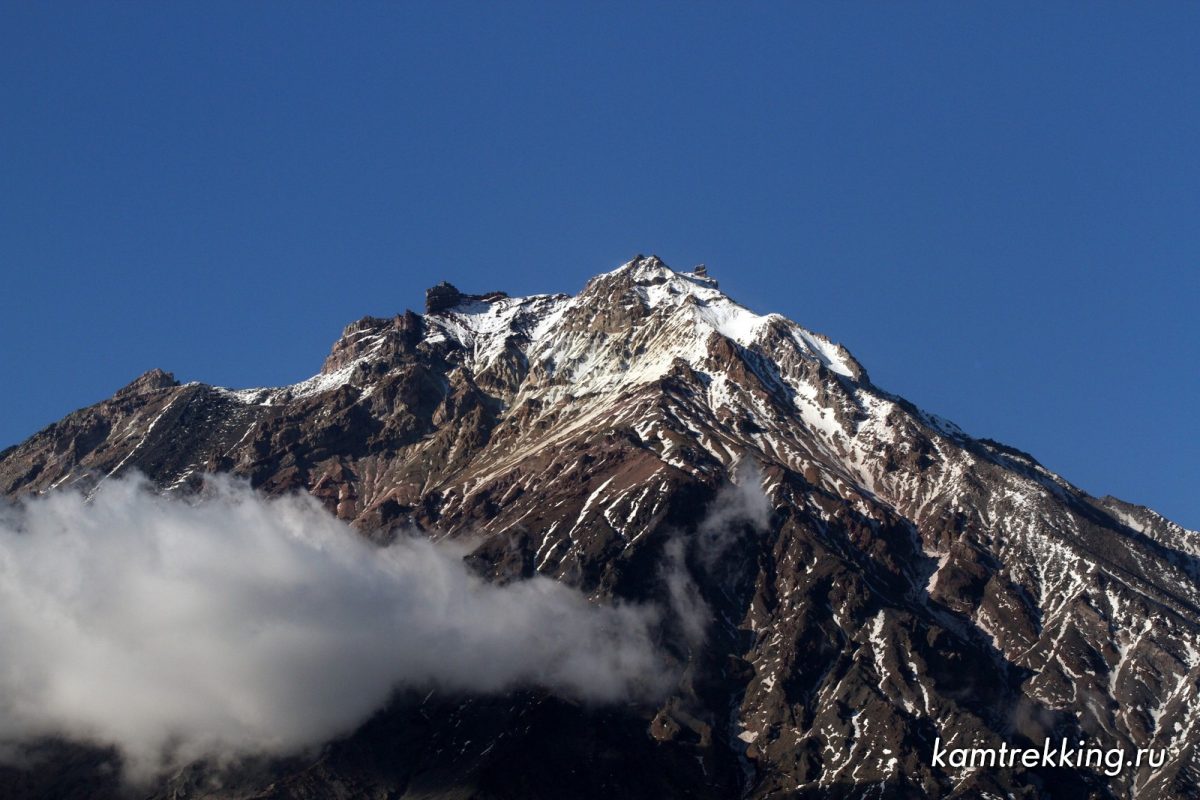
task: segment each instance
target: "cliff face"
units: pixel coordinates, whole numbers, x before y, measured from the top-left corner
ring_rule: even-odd
[[[470,562],[494,580],[507,581],[540,573],[580,587],[594,597],[671,602],[668,566],[687,577],[699,621],[663,631],[664,643],[687,666],[673,695],[654,707],[585,708],[534,691],[503,698],[403,696],[355,734],[310,757],[250,767],[214,786],[200,764],[161,787],[173,796],[716,797],[936,796],[1193,797],[1200,786],[1195,720],[1200,716],[1200,538],[1150,511],[1112,498],[1092,498],[1017,450],[979,439],[877,387],[846,349],[777,315],[755,315],[725,296],[707,275],[674,273],[657,259],[640,257],[568,296],[465,295],[447,284],[431,290],[427,313],[364,319],[347,327],[318,375],[294,386],[232,391],[148,373],[104,402],[73,414],[0,457],[0,491],[8,498],[73,487],[86,492],[109,477],[139,469],[165,492],[188,492],[212,471],[238,474],[266,493],[308,491],[370,538],[386,542],[396,529],[415,526],[437,537],[480,537]],[[1166,765],[1105,777],[1099,769],[955,769],[930,766],[934,739],[957,746],[1025,745],[1066,735],[1106,747],[1170,747]]]

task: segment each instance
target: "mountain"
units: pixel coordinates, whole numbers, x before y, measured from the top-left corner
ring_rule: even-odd
[[[376,542],[413,526],[435,537],[477,542],[468,559],[479,572],[500,583],[540,574],[577,586],[598,602],[621,598],[702,612],[663,631],[664,644],[683,665],[674,692],[661,702],[588,707],[532,689],[502,697],[403,694],[359,730],[310,756],[245,766],[215,783],[202,763],[162,783],[155,797],[452,797],[499,798],[630,797],[1058,797],[1187,798],[1200,795],[1200,537],[1141,506],[1090,496],[1018,450],[971,435],[876,386],[847,349],[776,314],[757,315],[728,298],[704,272],[676,273],[654,257],[639,257],[569,295],[470,295],[444,283],[428,290],[425,313],[361,319],[347,327],[316,376],[293,386],[230,391],[150,371],[105,401],[74,413],[0,455],[0,493],[11,499],[73,487],[84,490],[138,469],[164,492],[193,492],[209,472],[232,472],[267,494],[307,491]],[[958,747],[1036,746],[1065,737],[1108,748],[1169,748],[1164,765],[1126,768],[1111,778],[1099,767],[935,768],[935,742]],[[63,747],[55,792],[86,797],[107,757],[102,750]],[[45,774],[9,767],[10,781],[32,796],[48,792]],[[670,569],[684,574],[682,600]]]

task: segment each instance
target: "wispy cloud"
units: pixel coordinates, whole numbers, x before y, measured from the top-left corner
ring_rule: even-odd
[[[745,459],[732,470],[731,480],[720,487],[697,526],[693,536],[678,534],[669,539],[665,545],[661,573],[667,588],[671,609],[686,642],[693,647],[703,644],[713,613],[704,600],[694,579],[689,564],[710,576],[717,572],[720,560],[748,527],[754,530],[766,530],[770,522],[771,504],[762,487],[762,474],[757,464]]]
[[[747,525],[756,530],[765,530],[768,526],[771,513],[771,504],[762,487],[762,473],[758,464],[748,458],[737,464],[732,471],[732,480],[722,486],[708,508],[705,516],[698,525],[695,551],[706,569],[711,569]]]

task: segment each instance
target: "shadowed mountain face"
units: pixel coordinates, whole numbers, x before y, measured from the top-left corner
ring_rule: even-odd
[[[149,372],[108,400],[65,418],[0,456],[0,493],[11,499],[66,488],[88,491],[111,476],[139,470],[164,492],[190,493],[213,471],[243,476],[264,493],[307,492],[381,544],[405,527],[478,543],[468,560],[480,573],[504,583],[541,573],[578,587],[597,600],[648,600],[677,610],[661,634],[681,673],[671,695],[655,703],[586,707],[531,690],[500,697],[403,694],[357,731],[314,754],[220,771],[197,763],[150,791],[165,797],[698,797],[1195,797],[1200,788],[1200,538],[1141,506],[1087,495],[1018,450],[975,438],[875,386],[847,350],[777,315],[756,316],[721,293],[710,276],[674,272],[655,258],[638,258],[568,296],[466,295],[446,283],[430,290],[427,313],[363,319],[347,328],[316,377],[290,387],[231,391]],[[931,766],[935,739],[954,747],[1030,746],[1063,736],[1103,747],[1170,748],[1163,767],[1131,767],[1110,778],[1099,767],[961,769]],[[0,779],[24,797],[118,793],[109,752],[49,741],[35,766],[0,768]]]

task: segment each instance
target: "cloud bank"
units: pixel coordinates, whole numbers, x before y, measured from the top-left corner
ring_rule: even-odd
[[[543,577],[501,587],[480,581],[461,563],[460,554],[415,537],[382,549],[368,543],[306,495],[267,500],[242,484],[217,478],[199,502],[162,497],[134,479],[107,481],[90,501],[75,493],[59,493],[0,510],[0,742],[50,735],[118,745],[131,775],[143,776],[202,757],[291,753],[351,730],[384,704],[395,687],[426,686],[485,693],[531,684],[586,700],[617,700],[651,692],[664,664],[651,638],[657,613],[648,607],[591,605],[581,594]]]

